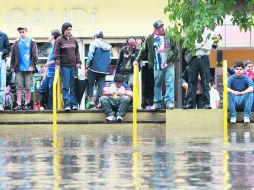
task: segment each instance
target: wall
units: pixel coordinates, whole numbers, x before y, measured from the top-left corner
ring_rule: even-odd
[[[106,36],[113,37],[119,37],[132,35],[139,36],[144,36],[151,32],[153,28],[152,23],[158,19],[161,19],[167,21],[166,15],[164,15],[163,10],[167,4],[167,0],[161,0],[157,1],[153,0],[149,1],[143,0],[83,0],[43,0],[39,1],[35,0],[12,0],[2,6],[1,8],[0,15],[0,26],[1,30],[7,33],[9,37],[17,37],[18,35],[16,28],[21,25],[27,25],[30,35],[34,37],[47,37],[50,30],[56,28],[60,29],[63,22],[68,21],[73,24],[73,32],[76,37],[93,36],[94,31],[99,29],[103,30]]]

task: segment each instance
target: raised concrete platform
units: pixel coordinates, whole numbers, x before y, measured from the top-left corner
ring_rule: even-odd
[[[52,124],[52,111],[36,111],[33,110],[29,111],[0,111],[0,124]],[[73,111],[69,112],[59,111],[58,114],[58,124],[94,124],[107,123],[105,119],[106,116],[102,110],[86,110],[82,111]],[[165,110],[161,110],[157,112],[149,110],[138,110],[138,123],[165,123],[166,119],[165,118]],[[124,118],[124,123],[132,123],[132,112],[129,110]]]
[[[223,123],[223,110],[182,110],[166,110],[166,136],[168,142],[173,141],[180,138],[189,139],[195,138],[196,139],[200,139],[202,142],[205,139],[219,138],[222,143],[223,141],[223,136],[224,132]]]

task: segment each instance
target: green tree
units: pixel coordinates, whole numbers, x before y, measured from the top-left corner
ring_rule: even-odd
[[[253,19],[254,15],[253,6],[254,8],[254,0],[168,0],[168,3],[164,10],[164,11],[168,16],[171,25],[167,29],[167,34],[173,37],[177,42],[181,42],[184,48],[194,49],[194,44],[196,40],[201,41],[202,37],[203,28],[205,25],[209,29],[213,30],[218,25],[222,25],[226,15],[233,15],[231,20],[233,24],[239,26],[240,30],[250,30],[254,23]],[[220,37],[215,37],[214,40],[217,44]]]

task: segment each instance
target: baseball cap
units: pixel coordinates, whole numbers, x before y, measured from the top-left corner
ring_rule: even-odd
[[[155,29],[157,29],[164,25],[162,21],[161,20],[157,20],[156,23],[155,21],[153,25]]]

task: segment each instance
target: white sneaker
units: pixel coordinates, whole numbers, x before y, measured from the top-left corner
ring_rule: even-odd
[[[231,123],[236,123],[236,117],[231,117],[230,122]]]
[[[250,118],[246,116],[244,116],[244,123],[250,123]]]
[[[122,122],[123,118],[121,116],[117,116],[117,120],[118,122]]]
[[[78,110],[78,106],[74,106],[73,105],[72,110]]]
[[[4,110],[4,109],[3,105],[0,105],[0,111]]]
[[[63,109],[66,111],[70,111],[72,109],[68,106]]]
[[[106,117],[106,120],[109,121],[115,121],[116,119],[116,117],[114,116],[110,116]]]

